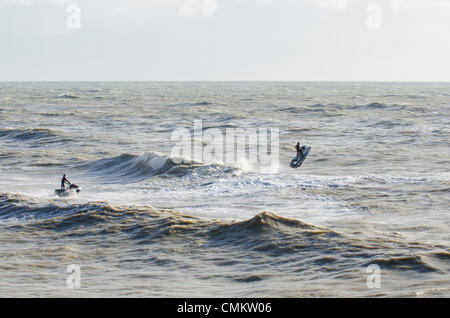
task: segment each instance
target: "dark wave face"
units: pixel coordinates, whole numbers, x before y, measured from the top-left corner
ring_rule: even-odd
[[[45,297],[129,297],[324,297],[416,297],[450,297],[449,188],[450,85],[443,83],[219,83],[131,83],[0,83],[0,296]],[[171,156],[177,142],[171,135],[178,127],[193,134],[195,121],[200,119],[204,136],[191,136],[199,145],[211,146],[207,133],[212,129],[225,133],[234,129],[279,129],[279,164],[268,172],[241,155],[233,161],[201,158],[176,158]],[[289,164],[296,154],[296,142],[313,147],[301,167],[293,170]],[[71,289],[66,286],[69,265],[80,266],[82,289]],[[58,197],[63,174],[82,190]],[[381,288],[372,287],[368,279],[378,272],[381,278]],[[247,148],[242,140],[237,140],[238,145]]]

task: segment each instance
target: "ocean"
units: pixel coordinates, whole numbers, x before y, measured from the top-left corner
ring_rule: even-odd
[[[434,297],[450,297],[450,83],[326,83],[278,82],[112,82],[64,83],[4,82],[0,87],[0,296],[23,297]],[[201,150],[212,146],[207,132],[226,136],[234,130],[238,135],[231,144],[246,150],[228,160],[221,160],[216,148],[209,157],[173,153],[177,148],[176,132],[184,132]],[[270,132],[271,167],[250,160],[251,149],[256,149],[251,137],[238,138],[246,131]],[[71,182],[82,187],[82,192],[65,197],[54,195],[64,173]],[[312,148],[301,167],[294,169],[288,165],[296,153],[296,142]],[[226,154],[234,149],[224,148]]]

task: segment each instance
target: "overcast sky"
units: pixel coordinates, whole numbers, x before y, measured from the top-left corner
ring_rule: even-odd
[[[192,80],[274,80],[325,81],[450,81],[450,0],[238,0],[79,0],[75,1],[57,0],[0,0],[0,81],[28,80],[65,81],[123,80],[127,81]]]

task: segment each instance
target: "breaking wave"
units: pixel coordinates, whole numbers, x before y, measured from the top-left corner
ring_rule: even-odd
[[[59,94],[58,98],[67,99],[77,99],[81,97],[74,95],[65,93],[60,95]]]
[[[148,152],[141,155],[124,154],[111,158],[107,158],[98,160],[84,164],[79,167],[99,177],[104,181],[110,182],[129,183],[139,182],[155,176],[163,175],[163,174],[172,176],[181,177],[194,174],[195,171],[201,175],[214,173],[219,175],[238,172],[239,168],[216,164],[206,164],[180,158],[174,158],[151,152]]]

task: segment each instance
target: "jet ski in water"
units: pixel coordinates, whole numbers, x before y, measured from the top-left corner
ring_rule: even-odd
[[[298,151],[297,156],[291,161],[290,166],[290,167],[295,168],[297,168],[301,166],[304,160],[305,160],[311,149],[311,147],[306,145],[299,148],[302,151]]]
[[[54,193],[60,197],[66,197],[74,195],[80,192],[81,191],[81,187],[80,187],[75,184],[70,184],[68,188],[66,189],[56,189]]]

